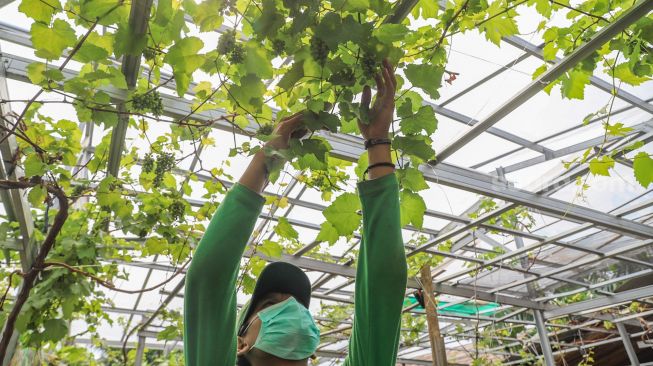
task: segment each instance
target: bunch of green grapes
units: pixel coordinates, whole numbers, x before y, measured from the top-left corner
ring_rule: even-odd
[[[217,50],[220,55],[226,56],[231,64],[239,64],[244,61],[245,51],[242,45],[237,43],[236,38],[236,34],[233,30],[225,33],[220,36],[217,46]]]
[[[156,167],[154,171],[155,175],[153,182],[155,187],[159,187],[162,183],[164,174],[171,171],[174,166],[175,166],[176,162],[172,153],[163,152],[158,154],[156,163]]]
[[[186,207],[184,203],[180,200],[175,200],[169,207],[170,213],[173,220],[177,221],[181,219],[185,216],[185,211]]]
[[[149,173],[153,171],[155,163],[155,161],[152,153],[147,153],[143,160],[142,168],[144,172]]]
[[[372,55],[368,53],[364,53],[364,54],[361,60],[361,65],[363,73],[366,78],[372,78],[379,72],[380,64],[379,60]]]
[[[133,95],[131,102],[133,109],[138,112],[145,113],[151,113],[157,117],[163,114],[163,102],[160,93],[156,90],[152,90],[141,94],[137,94]]]
[[[284,41],[280,39],[275,39],[272,43],[272,48],[275,55],[278,56],[282,55],[285,50],[286,44],[285,46],[285,41]]]
[[[327,44],[321,39],[319,37],[313,36],[310,42],[310,50],[312,58],[319,64],[322,66],[324,66],[328,58],[329,53],[329,49]]]

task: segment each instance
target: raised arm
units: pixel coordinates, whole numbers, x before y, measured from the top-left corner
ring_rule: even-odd
[[[236,360],[236,333],[235,328],[237,311],[236,286],[241,258],[265,200],[260,194],[267,183],[266,164],[269,160],[262,150],[255,154],[246,170],[238,182],[228,192],[215,213],[195,253],[185,278],[184,329],[184,338],[185,364],[189,366],[210,365],[234,365]],[[274,133],[278,136],[265,145],[277,149],[287,148],[291,135],[301,127],[301,115],[295,115],[277,124]]]
[[[365,365],[386,366],[395,365],[401,321],[401,314],[407,279],[407,268],[401,231],[398,182],[393,167],[374,164],[391,162],[390,144],[379,144],[368,147],[370,180],[358,183],[358,190],[362,204],[363,218],[363,235],[357,268],[357,274],[355,288],[355,313],[353,330],[349,346],[349,355],[344,365],[359,366]],[[370,112],[370,124],[358,123],[363,137],[369,139],[387,138],[394,111],[394,98],[396,83],[392,66],[385,60],[382,75],[377,77],[377,95],[375,103]],[[363,105],[369,105],[371,95],[370,90],[366,87],[363,93]]]

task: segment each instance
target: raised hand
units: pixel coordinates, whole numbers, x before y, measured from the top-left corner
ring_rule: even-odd
[[[362,108],[369,110],[369,124],[358,121],[359,130],[365,139],[380,138],[387,138],[390,126],[392,122],[394,113],[394,101],[397,82],[395,76],[393,67],[386,58],[380,71],[375,77],[377,90],[375,101],[371,109],[369,106],[371,101],[371,90],[369,86],[365,86],[362,95],[361,102]]]
[[[272,135],[276,136],[264,145],[274,149],[288,149],[290,138],[302,138],[308,131],[304,126],[304,111],[293,114],[277,123],[273,130]]]

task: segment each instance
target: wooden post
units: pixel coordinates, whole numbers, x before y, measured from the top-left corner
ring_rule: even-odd
[[[436,366],[447,366],[446,351],[443,339],[440,332],[439,323],[437,313],[437,303],[433,293],[431,270],[429,265],[424,265],[421,269],[421,279],[423,290],[424,299],[431,346],[433,363]]]

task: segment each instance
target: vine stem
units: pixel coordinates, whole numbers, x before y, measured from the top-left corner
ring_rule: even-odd
[[[23,282],[15,301],[12,309],[6,319],[5,325],[0,342],[0,360],[4,360],[6,355],[10,340],[14,332],[15,324],[21,310],[28,298],[31,290],[34,286],[38,275],[45,259],[54,245],[57,237],[68,217],[69,205],[68,198],[63,190],[59,187],[53,184],[43,184],[48,192],[52,194],[57,198],[59,205],[59,209],[50,228],[46,237],[40,247],[37,255],[31,267],[23,276]],[[38,178],[27,181],[0,180],[0,189],[24,189],[34,187],[42,184],[41,179]]]

